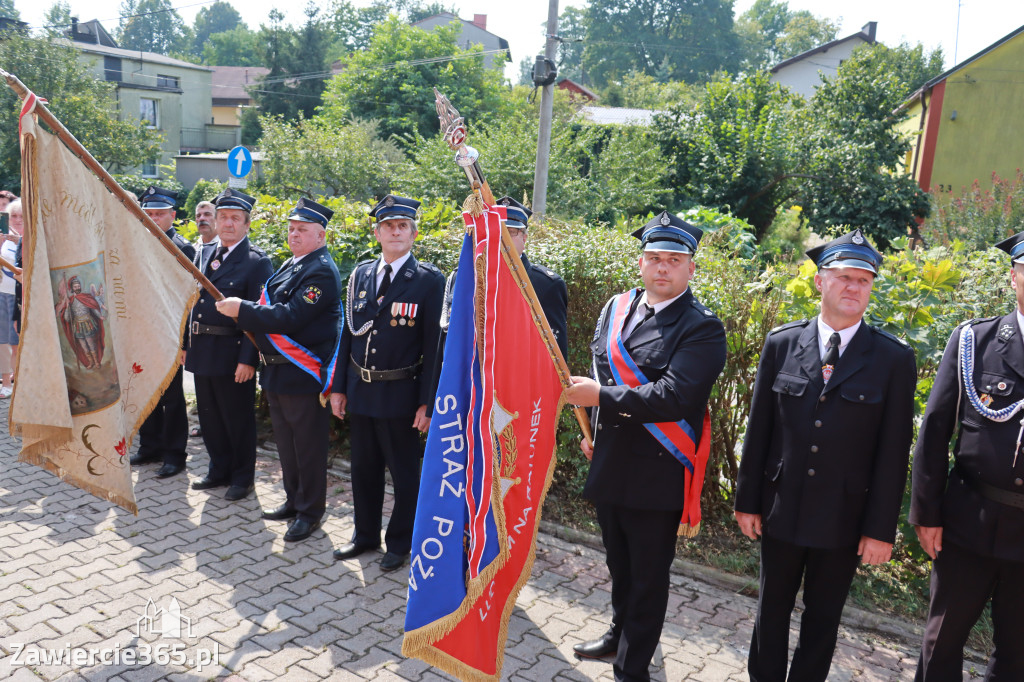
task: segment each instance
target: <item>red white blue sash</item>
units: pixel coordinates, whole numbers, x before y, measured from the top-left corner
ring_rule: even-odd
[[[698,437],[693,427],[683,419],[677,422],[645,423],[644,428],[685,467],[687,497],[679,534],[693,537],[699,529],[700,517],[699,498],[710,450],[710,414],[705,410],[701,433]],[[640,295],[637,288],[612,298],[609,312],[610,324],[607,336],[607,349],[612,376],[616,384],[635,388],[650,383],[636,364],[625,347],[622,337],[623,328],[635,299]]]
[[[313,352],[286,335],[269,333],[264,334],[273,347],[299,369],[307,373],[322,385],[321,395],[329,395],[337,369],[337,360],[340,343],[340,333],[341,325],[339,325],[339,331],[330,360],[325,367],[320,358]],[[270,280],[263,287],[259,301],[259,305],[270,305],[267,290]],[[344,309],[340,310],[342,326],[344,323]],[[339,300],[339,309],[341,304]]]

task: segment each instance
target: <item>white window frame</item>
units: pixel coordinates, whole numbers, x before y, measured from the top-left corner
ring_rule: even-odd
[[[149,129],[159,129],[160,125],[160,100],[152,98],[140,98],[139,102],[140,120],[146,122]],[[152,103],[152,111],[154,120],[150,121],[145,110],[146,103]]]

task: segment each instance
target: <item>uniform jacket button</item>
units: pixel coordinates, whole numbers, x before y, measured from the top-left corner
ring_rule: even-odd
[[[866,398],[865,397],[862,393],[860,396],[859,394],[859,400],[862,401]]]
[[[603,429],[603,425],[599,423],[597,426],[598,431]]]
[[[812,468],[808,470],[808,476],[812,476],[811,477],[815,476],[816,471]]]
[[[812,445],[810,449],[812,453],[817,453],[819,449],[817,445]]]
[[[826,401],[826,397],[825,395],[821,395],[819,399],[820,402],[824,402]]]
[[[371,348],[371,353],[376,353],[377,351],[377,349],[373,348]]]
[[[613,385],[614,384],[614,380],[611,378],[610,377],[607,381],[608,386],[609,385]]]
[[[1024,479],[1018,478],[1017,477],[1014,481],[1014,485],[1019,486],[1024,485]]]
[[[822,424],[821,420],[816,420],[814,424],[815,426],[820,428],[822,425]]]

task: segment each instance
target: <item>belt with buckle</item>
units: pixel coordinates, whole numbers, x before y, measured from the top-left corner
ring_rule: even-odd
[[[1024,494],[1014,492],[993,486],[974,477],[969,474],[964,467],[957,463],[955,468],[961,479],[982,496],[998,503],[1017,508],[1024,509]]]
[[[283,354],[261,352],[261,357],[265,365],[275,365],[290,364],[291,361]]]
[[[417,377],[422,366],[421,362],[411,366],[397,369],[385,370],[378,370],[362,367],[350,356],[351,365],[356,369],[362,381],[368,383],[379,381],[390,381],[406,379],[412,379]]]
[[[237,327],[229,326],[219,326],[202,324],[196,321],[192,321],[190,328],[191,334],[196,335],[206,334],[211,335],[234,336],[243,334]]]

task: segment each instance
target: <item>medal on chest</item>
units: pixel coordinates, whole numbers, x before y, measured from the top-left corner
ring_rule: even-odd
[[[415,326],[415,318],[418,308],[418,304],[410,303],[393,302],[391,306],[391,316],[390,325],[394,327],[397,326]]]

